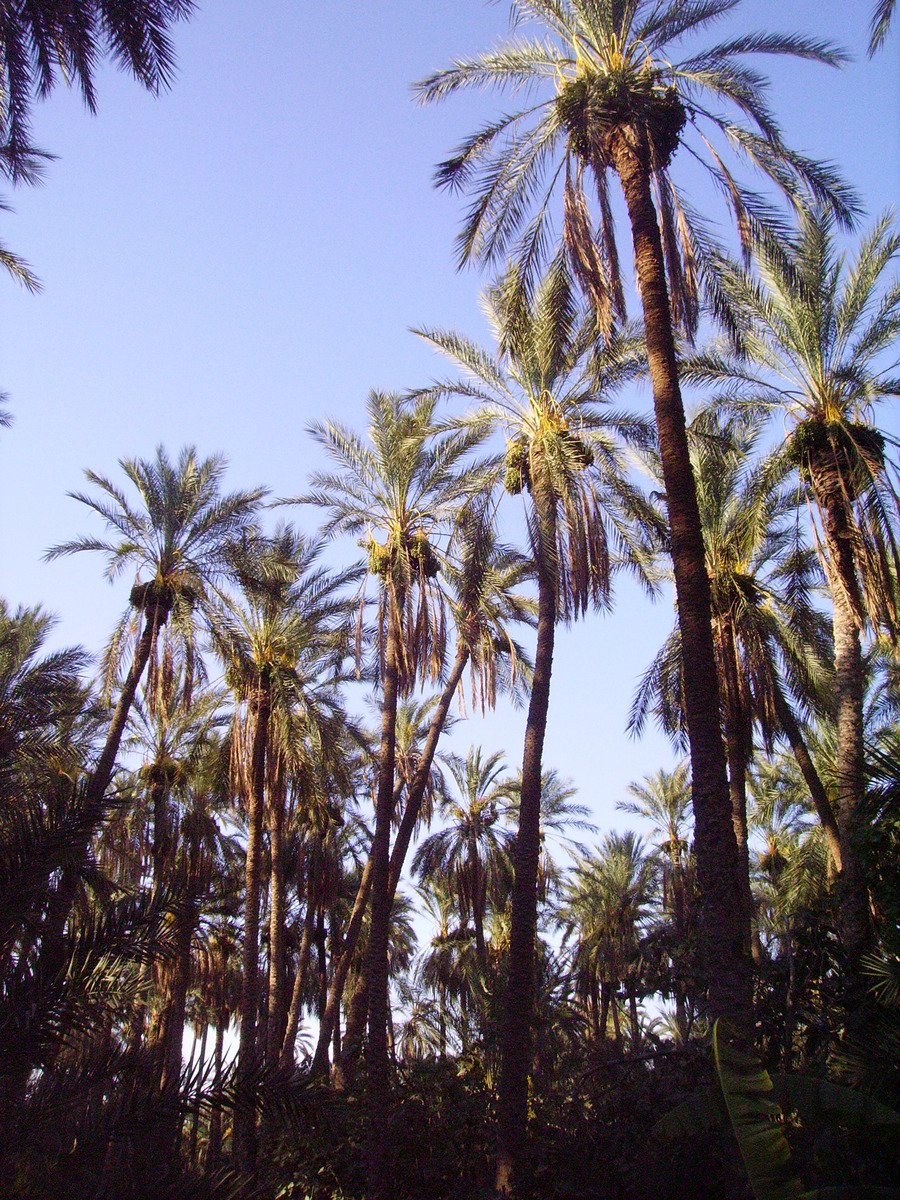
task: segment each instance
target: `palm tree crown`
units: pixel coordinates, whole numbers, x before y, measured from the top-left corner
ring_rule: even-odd
[[[437,172],[438,185],[474,192],[458,244],[461,262],[472,258],[495,262],[508,255],[533,266],[549,242],[555,194],[562,190],[563,236],[572,262],[606,329],[625,309],[608,187],[608,172],[622,173],[618,140],[626,138],[650,166],[657,194],[673,319],[690,333],[697,324],[697,270],[703,266],[706,235],[668,175],[669,162],[682,141],[703,162],[733,207],[742,238],[756,222],[780,224],[772,208],[757,195],[740,188],[725,160],[732,151],[773,180],[790,197],[799,179],[848,222],[858,208],[855,198],[831,170],[787,148],[765,97],[767,80],[741,61],[751,54],[789,55],[838,66],[847,56],[821,40],[795,35],[745,34],[678,58],[679,43],[698,34],[736,8],[741,1],[629,0],[588,3],[581,0],[515,0],[512,7],[515,23],[535,26],[536,37],[520,37],[495,50],[454,64],[422,81],[416,89],[421,100],[433,102],[463,88],[480,87],[540,95],[533,103],[476,131]],[[592,174],[599,196],[595,230],[583,185],[584,172]],[[724,138],[721,153],[713,147],[703,126]],[[724,116],[716,107],[723,102],[738,114]]]
[[[79,86],[84,101],[92,113],[96,108],[95,77],[100,60],[107,55],[149,89],[157,90],[168,85],[174,72],[174,54],[168,30],[175,21],[188,17],[195,7],[194,0],[79,0],[37,0],[31,3],[4,4],[0,19],[0,167],[14,179],[29,178],[41,156],[30,144],[30,111],[33,100],[51,92],[59,78]]]

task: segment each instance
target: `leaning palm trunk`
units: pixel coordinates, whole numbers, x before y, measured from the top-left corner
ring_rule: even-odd
[[[367,1053],[369,1121],[369,1190],[372,1200],[387,1200],[390,1194],[387,1130],[390,1099],[390,1068],[387,1036],[389,971],[388,960],[391,903],[390,892],[390,829],[393,815],[397,709],[400,679],[402,596],[388,594],[389,615],[383,686],[379,763],[372,851],[371,909],[367,969],[369,989],[369,1009]]]
[[[750,865],[747,814],[747,767],[752,748],[750,737],[746,733],[746,718],[742,704],[738,677],[741,669],[737,654],[733,627],[728,619],[715,622],[714,643],[719,672],[720,694],[722,705],[732,822],[740,863],[740,885],[743,910],[743,937],[745,945],[757,960],[758,941],[752,935],[754,904],[750,884]]]
[[[122,686],[101,753],[88,780],[81,803],[87,816],[86,832],[75,856],[77,863],[84,860],[90,843],[91,833],[102,821],[104,798],[111,782],[122,738],[140,681],[146,670],[157,635],[168,616],[168,608],[160,604],[147,608],[142,632],[130,667]],[[59,883],[48,904],[42,932],[42,970],[49,975],[57,974],[63,967],[65,929],[78,887],[79,874],[77,869],[67,868],[62,873]]]
[[[682,644],[692,649],[684,671],[685,712],[690,748],[697,870],[700,893],[700,945],[711,1015],[727,1017],[744,1029],[750,1026],[752,1009],[751,974],[743,937],[744,921],[740,860],[732,826],[711,623],[710,592],[695,482],[691,468],[659,228],[652,197],[648,165],[651,155],[646,133],[629,125],[618,129],[611,146],[614,167],[622,183],[632,231],[635,262],[644,315],[646,341],[669,523],[678,616]]]
[[[843,859],[840,834],[831,803],[820,776],[813,762],[798,722],[780,687],[776,686],[774,696],[776,713],[783,732],[787,739],[807,787],[825,836],[834,870],[841,875]]]
[[[242,951],[242,981],[240,1005],[240,1028],[237,1083],[237,1100],[234,1117],[234,1152],[239,1167],[249,1173],[254,1172],[256,1156],[256,1127],[253,1076],[257,1055],[257,1029],[260,903],[262,864],[262,831],[265,797],[266,758],[271,700],[266,688],[260,687],[252,702],[255,719],[251,755],[251,767],[248,803],[248,829],[245,875],[244,932]]]
[[[540,848],[540,807],[542,758],[548,711],[557,611],[557,517],[555,500],[541,469],[533,480],[532,495],[537,525],[536,566],[538,590],[537,644],[524,743],[518,830],[515,843],[509,958],[501,1042],[501,1063],[498,1094],[496,1188],[501,1195],[510,1195],[520,1174],[527,1132],[527,1111],[537,918],[537,889]]]
[[[298,959],[286,1021],[285,1031],[280,1050],[279,1061],[282,1069],[290,1069],[295,1065],[294,1052],[300,1021],[303,994],[310,954],[313,921],[315,913],[314,906],[308,898],[303,924]]]

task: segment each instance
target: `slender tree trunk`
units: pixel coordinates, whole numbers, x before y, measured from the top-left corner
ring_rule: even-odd
[[[205,1160],[205,1167],[207,1174],[212,1174],[218,1169],[221,1157],[222,1137],[222,1118],[221,1109],[218,1103],[213,1107],[210,1116],[209,1135]],[[227,1018],[224,1009],[220,1007],[217,1012],[216,1021],[216,1032],[214,1052],[214,1091],[217,1097],[221,1089],[223,1073],[224,1037]]]
[[[391,905],[390,888],[390,832],[394,803],[396,720],[399,689],[402,595],[388,595],[388,628],[383,686],[378,778],[376,797],[375,826],[372,845],[372,890],[367,969],[369,992],[368,1038],[367,1047],[369,1128],[368,1187],[371,1200],[389,1200],[391,1193],[388,1135],[391,1092],[387,1029],[389,999],[388,954]]]
[[[202,1092],[206,1070],[206,1056],[209,1028],[208,1020],[204,1020],[199,1049],[199,1064],[197,1072],[195,1093],[189,1137],[189,1161],[193,1169],[197,1167],[197,1151],[200,1115],[200,1097]]]
[[[534,995],[534,968],[537,915],[537,888],[540,848],[540,812],[542,757],[549,704],[557,606],[557,543],[555,499],[539,462],[532,469],[532,495],[538,531],[535,549],[538,596],[537,644],[524,743],[518,830],[514,847],[514,878],[511,902],[511,926],[508,970],[501,1038],[501,1058],[497,1112],[497,1155],[495,1185],[501,1195],[513,1194],[522,1167],[526,1143],[529,1076]]]
[[[610,1010],[610,985],[606,983],[600,983],[600,1025],[601,1035],[604,1043],[606,1042]]]
[[[834,808],[839,833],[842,870],[838,882],[838,913],[842,943],[851,963],[851,976],[856,978],[859,959],[871,947],[872,931],[865,876],[855,842],[859,808],[865,796],[864,751],[864,676],[860,630],[862,606],[858,576],[854,559],[849,503],[837,468],[829,456],[824,463],[812,467],[813,492],[820,504],[826,548],[825,567],[833,605],[833,627],[835,680],[836,767],[836,792]]]
[[[342,1058],[335,1064],[332,1074],[332,1081],[336,1090],[341,1091],[347,1087],[355,1071],[360,1054],[365,1033],[367,1016],[369,1009],[369,987],[366,973],[362,972],[357,980],[347,1006]]]
[[[780,687],[776,686],[774,693],[776,713],[783,732],[790,746],[807,787],[825,836],[834,869],[839,875],[842,871],[842,855],[840,835],[832,806],[824,786],[810,755],[798,722]]]
[[[270,873],[268,1015],[268,1027],[266,1041],[266,1062],[273,1067],[279,1060],[284,1040],[286,1023],[285,1000],[285,930],[286,915],[283,841],[285,813],[284,795],[273,797],[269,821],[271,866]]]
[[[261,685],[252,702],[254,725],[251,754],[250,793],[248,800],[248,830],[245,875],[244,933],[242,951],[242,981],[240,1002],[237,1095],[234,1117],[234,1153],[239,1168],[251,1175],[256,1169],[256,1124],[253,1076],[257,1061],[257,1015],[259,991],[259,941],[263,819],[264,815],[266,759],[271,700],[266,688]]]
[[[640,1052],[642,1040],[636,992],[633,986],[628,987],[629,1014],[631,1027],[632,1043],[633,1053],[637,1054]]]
[[[471,875],[472,883],[472,911],[477,960],[482,971],[487,971],[487,952],[484,928],[484,921],[486,902],[486,881],[482,876],[477,855],[477,848],[475,848],[472,857]]]
[[[622,1051],[622,1038],[617,990],[617,982],[615,987],[612,991],[610,998],[611,1013],[614,1033],[614,1037],[617,1055],[621,1055]]]
[[[328,984],[327,930],[324,907],[320,905],[317,911],[315,939],[317,968],[317,1016],[321,1024],[327,1002]]]
[[[870,948],[872,933],[865,878],[855,841],[858,809],[864,795],[863,714],[864,677],[859,629],[843,591],[839,588],[833,592],[833,624],[835,655],[836,729],[837,750],[836,761],[837,784],[835,810],[839,830],[842,870],[838,883],[838,902],[842,941],[854,974],[862,955]]]
[[[350,918],[344,938],[343,949],[334,968],[324,1013],[320,1023],[320,1030],[311,1070],[313,1077],[324,1075],[328,1069],[328,1054],[334,1028],[338,1019],[344,988],[355,950],[371,888],[373,860],[371,854],[362,872]]]
[[[297,965],[285,1030],[280,1052],[280,1064],[285,1070],[295,1066],[294,1050],[300,1021],[303,991],[310,954],[312,931],[315,909],[309,898],[305,912]]]
[[[459,642],[451,670],[434,711],[416,771],[407,792],[407,800],[390,856],[389,875],[390,905],[394,899],[413,833],[418,820],[437,748],[452,703],[470,656],[467,646]],[[346,979],[356,947],[371,883],[372,860],[371,854],[361,878],[353,910],[343,940],[342,952],[334,971],[312,1066],[313,1075],[324,1074],[328,1066],[328,1046],[337,1020]],[[342,1057],[346,1060],[347,1046]],[[349,1045],[352,1039],[344,1038]]]
[[[750,863],[748,838],[746,781],[748,760],[751,749],[745,732],[746,716],[743,710],[738,674],[740,665],[736,652],[734,634],[730,623],[726,619],[716,631],[721,635],[715,638],[723,712],[732,824],[740,862],[740,882],[744,913],[743,935],[746,947],[757,961],[752,933],[754,905],[750,884]]]
[[[133,660],[122,686],[101,753],[88,780],[80,806],[84,815],[84,827],[76,860],[83,862],[93,835],[102,820],[104,798],[112,778],[121,741],[140,681],[147,667],[155,640],[168,615],[167,611],[154,607],[147,611]],[[66,868],[62,872],[58,886],[49,901],[42,931],[42,970],[48,974],[62,970],[65,927],[77,892],[79,875],[75,868]]]
[[[669,523],[681,644],[690,650],[684,669],[685,710],[690,750],[697,867],[700,896],[700,947],[711,1014],[730,1018],[740,1028],[748,1032],[752,1023],[751,968],[745,949],[740,863],[732,827],[711,622],[710,592],[695,482],[690,461],[660,235],[650,184],[650,155],[645,133],[623,126],[612,140],[613,164],[622,184],[632,231],[635,263],[644,316],[646,341]]]

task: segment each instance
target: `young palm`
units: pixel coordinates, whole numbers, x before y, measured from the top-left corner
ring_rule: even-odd
[[[539,866],[542,753],[548,711],[556,623],[609,603],[612,551],[627,542],[629,522],[643,512],[639,498],[624,476],[621,439],[647,437],[643,424],[608,408],[608,393],[641,370],[642,352],[633,342],[615,339],[597,351],[592,318],[580,308],[565,264],[557,258],[531,299],[515,267],[486,296],[486,310],[496,332],[499,350],[494,356],[459,335],[428,330],[420,334],[466,372],[468,379],[437,384],[432,393],[466,397],[479,403],[469,422],[480,429],[503,431],[507,437],[505,485],[510,493],[527,493],[532,559],[538,594],[537,643],[525,738],[515,859],[507,1014],[504,1030],[499,1112],[500,1160],[497,1185],[507,1190],[514,1155],[521,1146],[525,1130]]]
[[[566,937],[576,936],[575,962],[576,974],[591,983],[589,994],[599,989],[599,1034],[605,1038],[607,1018],[611,1008],[617,1044],[621,1037],[615,996],[620,985],[624,985],[630,1015],[632,1047],[639,1048],[641,1037],[637,1000],[640,987],[640,935],[656,893],[657,867],[653,858],[645,853],[643,841],[632,832],[606,835],[598,854],[584,856],[576,866],[573,878],[567,885],[561,915]]]
[[[738,186],[723,156],[736,151],[792,196],[801,180],[849,221],[857,203],[829,170],[788,149],[765,99],[766,80],[742,61],[747,54],[773,52],[836,65],[844,56],[821,41],[800,36],[752,34],[729,39],[677,61],[678,45],[736,8],[740,0],[603,0],[514,0],[514,15],[535,25],[544,37],[517,41],[439,72],[417,85],[419,97],[429,102],[470,86],[539,93],[533,103],[479,130],[438,170],[438,184],[475,193],[459,242],[461,260],[499,261],[509,252],[531,269],[548,244],[556,207],[563,208],[563,240],[604,329],[625,309],[608,187],[609,174],[616,174],[625,194],[643,315],[670,528],[679,621],[684,642],[693,648],[684,684],[697,832],[698,867],[704,908],[703,943],[713,1012],[748,1021],[751,1001],[749,976],[740,933],[742,907],[737,854],[732,850],[725,761],[720,738],[715,663],[701,529],[689,457],[675,343],[676,328],[691,334],[698,316],[698,273],[714,294],[717,276],[704,265],[705,234],[669,176],[670,162],[681,144],[704,163],[733,207],[743,238],[758,221],[779,223],[768,204]],[[584,183],[589,176],[599,196],[596,223],[589,212]],[[721,153],[715,150],[702,127],[725,138]],[[721,116],[720,103],[738,116]]]
[[[478,485],[477,472],[466,462],[481,437],[480,431],[440,431],[435,420],[436,399],[425,396],[410,398],[375,392],[369,397],[369,442],[334,422],[316,423],[311,431],[337,465],[336,473],[316,472],[308,500],[328,510],[324,534],[345,533],[364,536],[370,573],[378,579],[378,664],[382,693],[381,724],[371,874],[371,930],[369,938],[369,1078],[374,1123],[385,1119],[389,1094],[387,941],[390,915],[390,831],[394,810],[397,701],[420,679],[436,679],[443,668],[446,644],[446,608],[437,578],[441,568],[441,552],[459,519],[460,510]],[[385,1138],[376,1131],[372,1142],[372,1186],[379,1196],[388,1188],[384,1163]]]
[[[802,213],[796,236],[776,247],[761,238],[755,245],[755,272],[721,261],[722,292],[743,329],[748,363],[709,358],[700,374],[708,380],[725,381],[731,401],[775,413],[787,424],[787,436],[772,468],[797,469],[810,507],[816,546],[822,559],[833,605],[834,665],[834,706],[838,751],[835,809],[840,835],[843,939],[853,959],[868,946],[870,931],[864,883],[854,843],[855,816],[864,794],[862,632],[881,628],[894,640],[900,627],[897,580],[900,555],[896,538],[898,504],[884,438],[871,422],[877,401],[900,394],[891,354],[900,333],[900,283],[886,274],[900,259],[900,235],[892,230],[889,217],[881,218],[851,261],[837,251],[833,219],[819,208]]]

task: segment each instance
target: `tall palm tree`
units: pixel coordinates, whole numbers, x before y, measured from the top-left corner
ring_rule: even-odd
[[[130,568],[136,571],[127,609],[106,651],[104,693],[108,698],[116,688],[119,665],[130,641],[134,643],[131,662],[119,686],[105,740],[85,787],[85,804],[95,810],[95,824],[102,819],[102,802],[112,779],[123,734],[140,683],[149,667],[153,680],[147,703],[162,701],[172,682],[171,658],[177,648],[181,652],[185,670],[184,705],[190,704],[193,676],[199,665],[195,652],[195,627],[199,618],[208,619],[213,610],[215,594],[227,573],[234,543],[249,532],[265,490],[261,488],[222,494],[220,486],[227,462],[220,456],[200,460],[193,446],[184,448],[174,463],[160,445],[153,460],[134,459],[120,460],[120,465],[136,494],[136,501],[108,478],[87,470],[86,477],[102,494],[98,497],[83,492],[71,495],[96,513],[110,532],[109,538],[83,537],[51,547],[47,559],[84,551],[95,551],[107,556],[106,577],[111,580]],[[48,936],[57,938],[71,908],[77,882],[71,873],[63,872],[47,923]],[[164,644],[160,662],[158,647],[161,639]]]
[[[219,488],[227,464],[222,455],[200,460],[194,447],[185,447],[173,463],[160,445],[153,460],[123,459],[119,464],[136,494],[136,504],[118,484],[88,469],[86,479],[103,493],[98,497],[83,492],[70,495],[100,516],[112,536],[107,539],[86,536],[52,547],[45,556],[49,560],[81,551],[96,551],[107,557],[106,576],[110,581],[131,568],[135,573],[127,610],[110,643],[105,662],[105,691],[111,693],[128,640],[136,638],[131,664],[121,684],[107,738],[91,777],[91,792],[98,797],[106,790],[112,777],[123,732],[140,681],[151,663],[161,635],[171,629],[182,646],[188,670],[184,693],[185,706],[189,706],[197,617],[209,617],[218,585],[229,572],[233,545],[250,531],[266,489],[259,488],[223,495]],[[156,671],[156,680],[162,690],[169,672]]]
[[[487,970],[487,952],[485,940],[485,919],[488,905],[499,889],[507,892],[513,834],[499,823],[502,813],[502,777],[506,768],[503,756],[500,752],[484,756],[481,747],[471,747],[465,759],[451,754],[445,759],[460,798],[447,795],[440,805],[441,818],[450,823],[420,843],[413,860],[413,871],[426,883],[440,877],[454,896],[461,925],[465,927],[472,922],[478,959],[483,970]]]
[[[429,703],[430,719],[417,755],[415,768],[408,762],[409,776],[405,778],[402,761],[398,770],[398,782],[402,784],[403,810],[390,856],[389,889],[391,896],[396,892],[413,834],[423,815],[426,793],[431,784],[437,747],[448,722],[451,704],[459,693],[468,667],[473,704],[492,709],[498,691],[507,693],[518,703],[532,665],[526,652],[515,638],[516,623],[533,623],[533,600],[518,589],[529,573],[527,561],[516,551],[499,543],[490,513],[483,502],[472,502],[461,515],[441,570],[445,578],[445,598],[452,615],[456,639],[455,652],[439,694]],[[360,878],[360,889],[344,938],[344,950],[332,981],[313,1068],[323,1072],[327,1064],[326,1054],[373,877],[369,863]],[[402,795],[395,785],[395,797]]]
[[[748,1023],[751,1006],[750,976],[741,936],[740,866],[731,833],[726,768],[720,735],[716,673],[702,535],[687,442],[675,341],[678,326],[690,335],[698,319],[698,274],[715,298],[716,276],[704,266],[705,233],[670,178],[669,167],[682,142],[700,157],[731,203],[742,235],[759,222],[779,222],[768,203],[740,188],[725,160],[730,150],[749,160],[791,197],[800,180],[833,205],[844,220],[850,220],[858,204],[830,170],[788,149],[764,97],[765,80],[741,61],[749,53],[785,54],[835,65],[845,56],[815,38],[762,34],[738,36],[678,60],[678,44],[736,8],[740,0],[603,0],[514,0],[513,13],[523,22],[532,21],[542,38],[520,39],[436,73],[417,86],[421,100],[433,101],[470,86],[539,93],[534,101],[475,132],[438,171],[438,184],[475,192],[459,241],[460,260],[500,261],[510,250],[531,269],[548,245],[555,208],[563,205],[563,241],[606,330],[624,310],[607,177],[615,173],[624,191],[643,315],[668,514],[681,637],[693,650],[685,681],[685,705],[691,752],[699,877],[703,902],[702,937],[712,1011]],[[590,177],[599,197],[596,234],[583,183]],[[729,147],[717,152],[703,130],[704,124]],[[739,115],[722,114],[720,102]]]
[[[373,391],[368,401],[369,442],[334,422],[315,423],[310,429],[339,470],[313,474],[310,501],[327,510],[324,534],[345,533],[365,536],[370,573],[378,579],[378,663],[381,686],[381,723],[371,873],[371,929],[369,939],[369,1027],[368,1050],[373,1129],[386,1118],[389,1096],[387,943],[390,914],[390,832],[394,810],[397,701],[411,689],[416,679],[438,678],[443,666],[446,638],[446,609],[437,579],[441,566],[441,552],[478,480],[466,460],[480,440],[480,431],[440,431],[435,420],[436,399],[426,396],[407,398]],[[371,1186],[378,1197],[389,1188],[385,1164],[386,1140],[381,1132],[373,1132],[371,1146]]]
[[[66,0],[37,0],[27,4],[5,5],[0,16],[0,167],[15,180],[29,177],[42,156],[30,143],[30,114],[33,101],[51,92],[60,76],[66,84],[77,84],[90,111],[96,111],[95,79],[101,60],[108,57],[154,92],[169,85],[174,74],[174,53],[169,34],[171,24],[192,14],[195,0],[94,0],[72,4]]]
[[[480,405],[469,420],[477,427],[502,430],[507,436],[505,486],[510,493],[527,493],[531,552],[538,593],[537,642],[525,737],[515,858],[510,955],[500,1088],[498,1188],[508,1190],[515,1155],[521,1150],[526,1124],[540,845],[540,806],[543,745],[548,711],[556,623],[609,603],[612,546],[626,542],[628,523],[642,508],[639,498],[624,476],[621,438],[647,436],[641,422],[608,409],[608,393],[639,370],[641,357],[633,343],[615,339],[598,351],[594,347],[594,322],[579,306],[566,265],[557,258],[532,299],[515,267],[486,297],[486,308],[498,338],[499,352],[494,356],[457,334],[429,331],[420,333],[467,373],[468,378],[436,385],[432,393],[475,398]]]
[[[623,984],[629,1009],[632,1047],[638,1049],[642,1038],[637,1004],[640,985],[640,936],[655,896],[657,881],[657,866],[653,858],[645,853],[643,841],[632,832],[606,835],[598,854],[584,856],[576,865],[573,879],[566,886],[561,914],[565,937],[576,937],[575,972],[599,985],[599,1033],[605,1038],[608,1015],[612,1012],[617,1044],[621,1039],[616,1001],[617,989]]]
[[[324,542],[303,537],[285,525],[270,539],[257,539],[247,544],[236,563],[245,604],[230,603],[220,614],[212,632],[216,650],[225,663],[227,681],[238,701],[233,737],[233,757],[236,791],[246,802],[247,824],[239,1061],[245,1101],[236,1114],[235,1132],[237,1159],[250,1171],[255,1167],[255,1126],[249,1098],[250,1078],[260,1059],[257,1020],[259,985],[259,935],[264,823],[267,810],[274,814],[275,850],[280,861],[278,838],[284,814],[274,810],[284,802],[283,779],[299,740],[296,726],[301,724],[304,737],[319,749],[334,741],[346,718],[337,688],[347,651],[348,611],[345,589],[359,572],[332,573],[317,563]]]
[[[772,468],[796,469],[810,506],[816,547],[822,560],[833,605],[834,671],[834,712],[838,754],[835,811],[840,837],[843,940],[852,959],[858,959],[869,943],[871,934],[865,886],[854,841],[856,814],[864,795],[862,632],[882,629],[894,640],[900,628],[897,585],[900,551],[896,538],[898,503],[885,441],[871,421],[877,401],[900,394],[889,351],[900,333],[900,287],[886,275],[900,258],[900,238],[887,215],[879,220],[850,260],[837,250],[833,217],[818,207],[801,213],[795,236],[776,244],[757,238],[754,249],[755,271],[720,261],[722,292],[743,330],[748,363],[709,358],[702,373],[707,380],[725,381],[731,402],[774,413],[787,423],[788,434]]]
[[[838,864],[840,860],[839,838],[831,803],[809,755],[790,697],[797,696],[803,708],[815,707],[825,689],[831,645],[816,599],[821,577],[814,551],[802,543],[796,515],[796,492],[773,479],[755,457],[761,433],[759,422],[729,419],[706,411],[693,423],[691,452],[704,535],[733,825],[742,865],[745,937],[749,940],[752,911],[747,836],[747,775],[757,739],[770,753],[776,736],[786,737],[802,765]],[[669,735],[679,737],[684,730],[683,692],[684,658],[676,628],[643,678],[632,712],[631,726],[639,731],[652,702]]]

